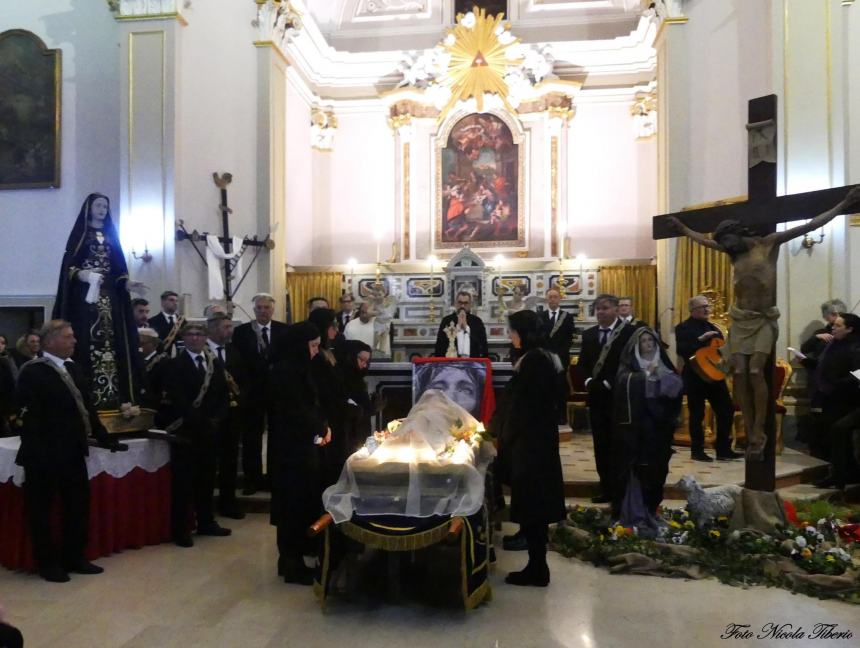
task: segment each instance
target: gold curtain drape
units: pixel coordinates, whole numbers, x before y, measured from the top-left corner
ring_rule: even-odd
[[[308,312],[307,302],[310,298],[320,296],[328,300],[331,307],[337,309],[339,299],[342,293],[343,274],[339,272],[319,272],[287,272],[287,292],[289,296],[292,322],[298,322],[307,318]]]
[[[641,320],[654,327],[656,319],[657,297],[657,286],[656,265],[626,265],[624,266],[603,266],[599,267],[600,275],[600,292],[611,294],[620,297],[631,297],[633,301],[633,311],[636,318]]]
[[[683,236],[678,241],[675,268],[674,293],[674,324],[679,323],[689,317],[688,302],[690,298],[707,290],[717,291],[722,298],[722,304],[717,304],[711,319],[722,319],[733,300],[732,267],[728,255],[705,247]]]

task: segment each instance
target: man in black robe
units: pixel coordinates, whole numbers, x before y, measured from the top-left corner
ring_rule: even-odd
[[[86,560],[85,553],[89,523],[89,480],[85,458],[88,454],[88,437],[93,436],[103,443],[120,450],[120,445],[111,442],[94,406],[87,381],[76,363],[71,360],[77,342],[70,323],[63,320],[50,320],[41,330],[43,356],[27,363],[20,371],[18,382],[19,421],[21,425],[21,446],[15,461],[25,469],[24,493],[34,555],[39,575],[49,582],[67,582],[70,573],[97,574],[104,570]],[[62,538],[60,548],[52,540],[50,513],[55,496],[60,499],[62,514]]]
[[[484,323],[478,316],[471,314],[472,302],[472,294],[467,291],[460,291],[456,297],[456,311],[443,318],[438,329],[434,353],[434,357],[445,357],[449,344],[449,340],[446,330],[452,323],[456,328],[456,346],[459,357],[489,357],[487,337]]]

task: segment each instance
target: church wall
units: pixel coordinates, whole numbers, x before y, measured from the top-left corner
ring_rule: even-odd
[[[775,92],[771,72],[773,56],[771,45],[771,8],[769,4],[734,0],[718,3],[692,0],[683,4],[689,22],[664,25],[659,39],[658,92],[660,100],[659,165],[664,176],[660,211],[677,211],[685,207],[745,195],[747,191],[747,156],[746,143],[747,103],[749,99]],[[674,296],[674,240],[661,245],[662,265],[658,287],[661,313],[671,306]],[[686,318],[688,313],[666,314],[662,321],[664,330],[671,331],[675,323]]]
[[[568,234],[571,239],[571,254],[586,254],[590,259],[651,258],[656,248],[651,236],[651,217],[657,213],[656,140],[636,141],[630,111],[632,96],[609,101],[585,101],[578,103],[576,115],[569,125],[568,148]]]
[[[390,256],[392,243],[396,242],[395,207],[395,153],[393,133],[388,126],[385,113],[378,105],[336,110],[338,125],[332,152],[313,152],[314,181],[313,186],[313,226],[310,244],[313,265],[343,264],[352,256],[360,263],[376,262],[376,236],[380,243],[380,253],[383,260]]]
[[[682,29],[686,30],[686,48],[683,54],[687,59],[688,73],[685,91],[689,123],[689,138],[684,147],[686,162],[689,205],[747,194],[747,152],[746,143],[747,103],[749,99],[772,93],[773,89],[770,73],[770,4],[740,0],[713,3],[695,0],[684,5],[690,20]]]
[[[283,243],[286,247],[286,262],[295,266],[308,265],[312,264],[312,257],[314,188],[315,181],[313,164],[315,153],[310,145],[309,128],[311,121],[310,106],[302,90],[300,79],[290,72],[287,79],[286,110],[286,180],[287,184],[285,226],[276,236],[278,244]]]
[[[4,244],[0,260],[3,293],[9,295],[55,295],[60,262],[70,229],[87,194],[97,191],[110,196],[114,219],[119,216],[119,116],[117,110],[119,87],[119,58],[114,19],[103,3],[83,3],[70,0],[33,0],[26,2],[3,2],[0,6],[0,32],[9,29],[26,29],[38,35],[48,48],[60,48],[62,52],[61,187],[56,189],[6,190],[0,192],[0,219]]]
[[[257,49],[252,45],[255,37],[244,3],[195,3],[193,12],[189,13],[189,24],[181,33],[182,59],[177,81],[179,91],[176,134],[176,218],[184,220],[187,228],[221,234],[222,225],[219,211],[220,193],[213,181],[212,172],[231,172],[234,178],[228,189],[228,202],[234,212],[230,216],[230,235],[265,235],[258,221],[258,184],[266,179],[258,177],[257,154],[258,122]],[[187,296],[186,312],[199,316],[209,299],[206,270],[189,242],[176,242],[176,278],[165,277],[165,287],[176,287]],[[259,289],[259,272],[251,270],[234,301],[248,309],[251,296]],[[262,252],[257,262],[268,263],[267,252]],[[249,248],[245,255],[246,263],[253,255],[254,249]]]
[[[808,3],[785,0],[774,6],[772,20],[774,33],[779,35],[779,48],[775,47],[774,83],[779,87],[782,106],[781,133],[782,138],[781,179],[786,194],[860,182],[860,169],[852,163],[852,156],[860,143],[856,113],[849,101],[857,86],[851,87],[851,68],[859,58],[848,20],[857,25],[856,8],[831,1]],[[824,241],[805,251],[797,240],[783,247],[780,269],[780,307],[784,315],[779,332],[784,343],[795,346],[821,325],[819,304],[826,299],[841,298],[851,307],[858,301],[856,256],[852,254],[858,247],[858,229],[849,227],[846,218],[839,216],[822,230],[810,235],[818,242],[820,232],[824,234]]]

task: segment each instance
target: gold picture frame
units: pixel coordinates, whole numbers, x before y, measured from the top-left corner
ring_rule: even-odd
[[[525,136],[517,119],[506,111],[486,110],[479,113],[475,112],[454,114],[442,125],[435,139],[435,212],[433,241],[435,250],[460,249],[464,244],[475,250],[513,251],[528,250],[527,229],[525,166],[526,145]],[[475,182],[469,183],[463,170],[474,162],[471,166],[481,175],[480,164],[487,163],[493,166],[493,177],[503,179],[507,204],[501,201],[502,206],[507,207],[512,223],[491,213],[454,215],[450,205],[452,188],[462,179],[464,204],[476,198]],[[501,152],[483,140],[474,146],[457,140],[457,132],[472,128],[477,134],[482,126],[492,127],[503,140],[500,145],[506,149]],[[497,200],[501,194],[489,181],[486,186],[493,199]],[[452,227],[455,218],[463,221],[459,227]]]
[[[0,140],[4,144],[0,149],[0,189],[59,188],[61,179],[61,115],[62,53],[60,49],[49,49],[37,35],[25,30],[13,29],[0,33],[0,75],[3,79],[4,88],[0,96]]]

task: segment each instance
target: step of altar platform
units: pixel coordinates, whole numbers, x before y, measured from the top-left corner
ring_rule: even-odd
[[[692,474],[703,487],[734,483],[743,486],[745,469],[743,460],[704,462],[692,461],[688,448],[676,446],[669,465],[669,471],[664,492],[665,499],[685,500],[685,493],[673,487],[683,475]],[[569,440],[559,444],[566,497],[587,499],[599,493],[599,480],[594,462],[593,445],[591,435],[574,431]],[[787,447],[776,458],[776,490],[802,485],[809,485],[827,474],[828,463]],[[824,496],[830,494],[820,489],[816,489]],[[715,452],[708,450],[712,457]]]

